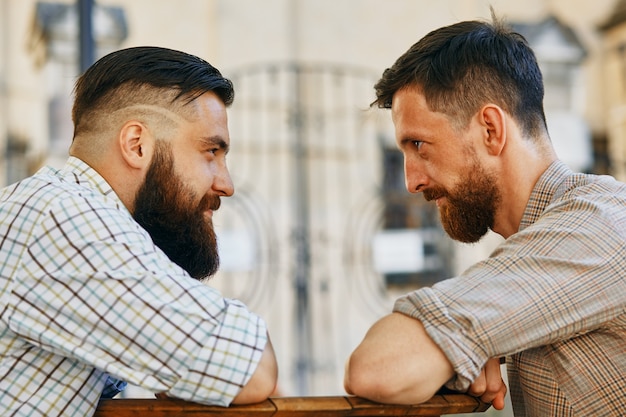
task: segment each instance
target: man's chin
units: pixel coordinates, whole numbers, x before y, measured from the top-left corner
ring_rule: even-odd
[[[443,224],[444,230],[448,236],[452,239],[456,241],[469,244],[476,243],[482,239],[488,231],[488,230],[482,233],[474,233],[466,231],[451,227],[449,225]]]

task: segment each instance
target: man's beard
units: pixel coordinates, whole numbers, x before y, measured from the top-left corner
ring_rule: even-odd
[[[153,241],[170,259],[188,272],[193,278],[202,279],[212,275],[219,269],[219,258],[216,238],[211,219],[207,220],[204,213],[209,209],[216,210],[221,206],[219,197],[213,194],[204,196],[199,203],[195,203],[195,193],[183,183],[179,176],[175,173],[171,148],[164,144],[157,143],[154,157],[143,184],[137,192],[133,217],[150,235]]]
[[[441,187],[435,187],[424,191],[424,199],[429,200],[446,197],[439,208],[442,225],[447,234],[453,239],[466,243],[473,243],[478,241],[493,227],[496,209],[500,201],[500,195],[496,185],[496,179],[494,175],[486,172],[475,159],[474,162],[461,181],[452,191],[448,191]]]

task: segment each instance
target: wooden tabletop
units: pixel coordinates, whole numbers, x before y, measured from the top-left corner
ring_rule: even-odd
[[[376,403],[356,397],[348,396],[304,397],[281,397],[271,398],[261,403],[249,405],[234,405],[227,408],[215,406],[210,406],[174,399],[102,399],[93,417],[159,417],[186,416],[203,417],[214,416],[237,417],[249,416],[254,417],[301,417],[386,416],[438,416],[449,414],[480,412],[487,410],[490,406],[471,396],[463,394],[437,394],[427,402],[417,405],[388,405]]]

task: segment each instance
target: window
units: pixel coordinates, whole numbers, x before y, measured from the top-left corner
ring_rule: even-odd
[[[384,170],[382,196],[384,202],[383,229],[375,238],[373,243],[374,261],[376,270],[384,275],[386,285],[402,290],[427,286],[451,276],[451,243],[442,229],[437,208],[434,204],[426,202],[421,195],[410,194],[405,187],[403,159],[401,152],[394,148],[384,147],[382,153]]]

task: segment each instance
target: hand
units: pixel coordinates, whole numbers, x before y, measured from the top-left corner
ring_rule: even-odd
[[[500,365],[499,358],[493,358],[488,360],[477,379],[470,385],[468,392],[469,394],[480,398],[484,403],[491,403],[494,408],[498,410],[504,409],[504,400],[507,390],[507,388],[501,376]]]

